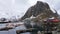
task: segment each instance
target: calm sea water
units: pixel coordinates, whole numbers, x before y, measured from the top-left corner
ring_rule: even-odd
[[[17,27],[14,29],[12,29],[8,31],[0,31],[0,34],[16,34],[16,30],[22,30],[26,29],[24,25],[20,25],[22,26]],[[6,24],[0,24],[0,28],[5,27]],[[23,34],[31,34],[28,32],[24,33],[20,33]]]

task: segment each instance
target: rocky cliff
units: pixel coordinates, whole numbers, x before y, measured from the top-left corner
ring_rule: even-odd
[[[42,16],[46,15],[44,16],[49,17],[55,16],[55,17],[59,15],[57,13],[53,13],[53,11],[52,11],[47,3],[39,1],[37,1],[37,3],[33,6],[30,7],[25,14],[21,19],[21,20],[25,20],[23,19],[28,18],[32,16],[32,15],[36,17],[37,16],[43,14],[41,13],[45,14]]]

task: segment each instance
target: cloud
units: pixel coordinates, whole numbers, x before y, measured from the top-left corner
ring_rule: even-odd
[[[60,15],[60,10],[58,10],[58,14]]]
[[[18,16],[19,14],[20,17],[23,16],[28,9],[30,7],[35,4],[36,4],[37,1],[41,1],[46,2],[48,3],[50,7],[55,9],[59,12],[57,13],[60,13],[59,10],[60,12],[60,6],[59,2],[60,4],[60,0],[0,0],[0,14],[2,17],[4,13],[6,17],[7,15],[6,19],[7,18],[14,16]]]
[[[55,8],[53,9],[57,10],[58,14],[60,14],[59,10],[60,12],[60,6],[59,2],[60,4],[60,0],[48,0],[45,2],[48,2],[51,8]]]

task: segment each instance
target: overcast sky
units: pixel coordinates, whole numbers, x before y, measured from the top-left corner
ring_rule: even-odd
[[[60,11],[60,3],[59,5],[60,1],[60,0],[0,0],[0,17],[3,17],[10,18],[15,16],[19,16],[20,17],[24,15],[24,14],[28,9],[30,7],[35,4],[36,4],[37,1],[41,1],[46,2],[51,6],[49,7],[56,9],[58,12],[59,15]]]

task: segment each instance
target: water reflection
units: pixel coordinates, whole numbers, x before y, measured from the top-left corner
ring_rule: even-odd
[[[16,34],[16,30],[22,30],[26,29],[24,25],[20,25],[22,26],[19,26],[14,29],[12,29],[8,31],[0,31],[0,34]],[[6,24],[0,24],[0,28],[6,27],[5,26]],[[23,34],[31,34],[28,32],[24,33],[20,33]]]

